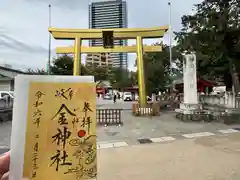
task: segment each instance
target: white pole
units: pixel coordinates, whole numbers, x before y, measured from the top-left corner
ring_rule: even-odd
[[[169,10],[169,53],[170,59],[169,57],[170,67],[172,71],[172,14],[171,10],[172,12],[171,7],[171,1],[168,2]]]
[[[48,66],[47,70],[49,75],[52,73],[50,73],[51,59],[51,34],[49,31],[49,41],[48,56]],[[48,8],[49,6],[49,27],[51,27],[51,5],[49,4]]]

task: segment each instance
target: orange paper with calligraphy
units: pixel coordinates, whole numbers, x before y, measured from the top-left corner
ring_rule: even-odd
[[[91,179],[96,178],[97,171],[96,152],[96,92],[95,83],[42,83],[35,82],[30,84],[29,93],[29,101],[25,149],[23,175],[25,177],[29,177],[29,179],[40,180],[46,179],[57,180],[74,180]]]

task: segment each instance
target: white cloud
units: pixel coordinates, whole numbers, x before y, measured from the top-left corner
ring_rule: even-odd
[[[48,55],[48,4],[52,4],[52,26],[62,28],[88,28],[88,8],[89,0],[1,0],[0,5],[0,64],[4,63],[11,64],[16,67],[20,67],[45,68],[47,63]],[[132,0],[127,0],[128,8],[128,19],[129,27],[146,27],[166,25],[168,24],[168,8],[167,1],[149,0],[147,4],[146,1]],[[188,0],[182,1],[176,0],[172,0],[172,18],[173,30],[180,30],[181,15],[191,12],[193,3],[198,3],[202,0]],[[72,42],[66,41],[60,41],[52,40],[52,47],[53,51],[58,46],[72,45]],[[132,69],[136,56],[130,53],[129,58],[129,67]],[[164,38],[164,42],[168,43],[168,37],[167,34]],[[148,40],[147,43],[151,43],[156,41]],[[130,45],[135,42],[129,42]],[[84,44],[87,45],[86,41]]]

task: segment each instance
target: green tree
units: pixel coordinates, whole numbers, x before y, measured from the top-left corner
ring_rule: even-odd
[[[197,62],[199,75],[204,76],[215,78],[214,77],[224,76],[225,82],[229,82],[229,74],[231,75],[231,79],[233,83],[235,91],[239,93],[239,86],[238,73],[236,72],[240,70],[239,62],[240,42],[240,20],[239,16],[240,8],[240,1],[234,0],[204,0],[202,3],[195,5],[195,13],[192,15],[186,15],[182,17],[182,29],[180,33],[176,33],[179,45],[181,52],[186,51],[195,51],[197,56]]]
[[[123,88],[127,87],[132,86],[135,77],[133,77],[129,78],[129,74],[128,70],[120,69],[122,68],[117,68],[101,66],[87,66],[81,65],[81,75],[90,75],[94,76],[95,81],[104,80],[109,80],[112,85],[116,88]],[[51,74],[56,75],[72,75],[73,73],[73,56],[64,55],[58,57],[53,60],[53,64],[51,67]]]
[[[166,87],[166,85],[169,85],[176,76],[181,76],[181,71],[182,67],[181,63],[179,63],[178,59],[181,58],[180,54],[177,47],[173,47],[172,50],[172,60],[174,65],[171,69],[170,65],[169,50],[169,46],[165,45],[162,45],[162,52],[146,53],[144,55],[144,61],[145,77],[147,94],[150,95],[153,93],[157,93],[159,91],[165,91]]]
[[[137,72],[131,71],[129,73],[129,83],[133,86],[137,85]]]
[[[53,59],[53,64],[50,69],[51,74],[56,75],[73,75],[73,57],[67,55],[63,55]]]
[[[50,68],[50,70],[51,74],[56,75],[73,75],[73,56],[63,55],[53,59],[53,64]],[[83,65],[81,65],[81,75],[93,75],[90,73],[92,73],[90,69],[89,69]]]
[[[109,71],[108,75],[108,79],[112,85],[113,87],[113,88],[117,89],[122,90],[127,87],[131,87],[137,83],[134,82],[136,78],[134,73],[132,72],[130,72],[126,69],[116,67],[112,67]]]
[[[108,67],[104,67],[98,66],[99,67],[94,67],[90,68],[92,71],[95,78],[95,81],[104,80],[108,80],[109,67],[108,69]]]

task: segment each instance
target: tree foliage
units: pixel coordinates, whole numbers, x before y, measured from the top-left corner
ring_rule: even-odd
[[[110,81],[110,82],[114,88],[121,89],[134,85],[134,81],[135,79],[134,75],[127,70],[126,70],[119,68],[110,67],[98,66],[87,66],[81,65],[81,75],[91,75],[95,77],[95,81],[106,80]],[[53,60],[53,64],[51,67],[51,74],[56,75],[72,75],[73,73],[73,57],[67,55],[63,55],[58,57]]]
[[[240,51],[240,1],[234,0],[204,0],[202,3],[195,5],[195,13],[192,15],[186,15],[182,17],[182,23],[183,29],[178,33],[176,33],[180,51],[195,51],[197,56],[197,60],[198,70],[200,76],[216,77],[222,76],[224,80],[229,82],[229,73],[231,75],[235,89],[235,91],[239,92],[239,82],[237,73],[240,69],[239,63]]]
[[[162,45],[162,52],[146,53],[144,55],[144,64],[145,74],[146,86],[147,94],[156,93],[159,91],[164,91],[166,90],[166,86],[169,85],[176,76],[181,76],[181,71],[182,67],[181,63],[178,62],[181,57],[177,47],[173,47],[172,50],[172,61],[174,65],[171,69],[170,63],[170,59],[169,46],[165,45]]]
[[[73,57],[67,55],[63,55],[53,59],[53,64],[50,68],[50,70],[51,74],[56,75],[73,75]]]
[[[135,85],[136,85],[136,73],[134,72],[130,72],[126,69],[118,68],[111,68],[109,75],[109,79],[113,87],[113,88],[121,90],[127,87],[131,87]]]
[[[58,57],[53,59],[53,64],[50,68],[50,70],[51,74],[56,75],[73,75],[73,57],[65,54],[66,55],[60,56]],[[80,70],[81,75],[93,75],[93,71],[87,67],[86,67],[83,65],[81,65],[81,72]]]

